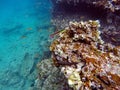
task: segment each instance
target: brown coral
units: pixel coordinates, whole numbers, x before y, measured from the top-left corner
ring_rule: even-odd
[[[93,21],[91,20],[87,22],[70,22],[69,27],[65,28],[64,32],[60,32],[59,36],[58,37],[52,44],[50,48],[53,54],[52,55],[53,60],[56,66],[62,66],[62,71],[67,78],[68,78],[68,82],[70,86],[74,88],[76,90],[104,90],[120,90],[120,47],[116,47],[110,44],[106,44],[101,38],[100,35],[100,31],[98,31],[98,29],[100,26],[99,21]]]

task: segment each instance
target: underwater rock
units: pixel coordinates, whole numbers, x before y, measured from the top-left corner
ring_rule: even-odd
[[[99,0],[101,1],[96,1],[92,3],[98,6],[100,6],[106,9],[108,9],[112,12],[115,12],[120,10],[120,0]]]
[[[118,28],[120,25],[120,0],[52,0],[54,8],[53,6],[53,12],[52,16],[53,14],[52,23],[59,29],[63,29],[67,26],[68,26],[69,23],[67,22],[72,21],[79,21],[83,20],[84,21],[89,20],[93,19],[91,20],[96,20],[96,19],[101,21],[101,26],[106,26],[103,28],[105,28],[109,25],[114,25],[116,29],[116,30],[120,30]],[[75,4],[74,6],[74,2],[76,2]],[[80,18],[83,17],[85,18]]]
[[[111,43],[112,44],[116,46],[119,46],[120,44],[120,27],[116,28],[115,26],[111,25],[108,26],[102,30],[102,35],[101,36],[105,42]]]
[[[35,68],[36,68],[37,59],[36,61],[33,56],[31,55],[33,54],[26,53],[23,59],[19,73],[20,73],[21,77],[25,79],[25,83],[28,79],[29,81],[29,83],[33,83],[33,82],[37,77],[37,73]]]
[[[1,72],[0,75],[1,76],[0,79],[0,90],[5,90],[9,89],[10,90],[10,87],[14,88],[15,90],[19,90],[15,88],[20,88],[24,86],[25,84],[24,79],[18,74],[20,73],[13,70],[8,70],[10,69],[7,70],[5,72]]]
[[[33,60],[31,55],[28,53],[26,53],[23,59],[23,61],[21,65],[20,73],[23,77],[27,77],[30,73],[30,69],[31,70],[34,63],[34,60]]]
[[[65,76],[68,80],[68,84],[75,90],[120,90],[120,47],[118,46],[115,47],[114,45],[107,43],[104,42],[101,38],[99,29],[100,25],[98,20],[94,21],[91,20],[84,22],[70,22],[68,27],[67,27],[59,33],[58,38],[52,42],[50,49],[52,53],[52,58],[54,63],[57,67],[61,67],[61,71],[63,72]]]
[[[60,69],[55,67],[52,61],[52,59],[44,59],[46,60],[42,60],[40,63],[39,62],[37,66],[38,70],[38,74],[39,74],[37,79],[36,80],[34,85],[33,90],[71,90],[67,83],[67,81],[65,77],[61,71],[60,70]]]
[[[21,24],[19,25],[17,25],[12,28],[4,28],[0,31],[4,31],[2,33],[5,35],[17,34],[22,33],[20,31],[23,27],[23,25]]]
[[[0,79],[0,81],[1,79],[0,84],[5,85],[9,85],[7,86],[13,85],[21,81],[18,75],[16,75],[16,73],[10,71],[6,71],[6,75],[2,75],[5,76]],[[9,75],[8,76],[8,74],[9,74]],[[2,78],[3,78],[3,79],[2,80]]]
[[[92,4],[98,7],[99,7],[103,8],[108,9],[112,12],[114,12],[120,10],[120,0],[53,0],[51,1],[55,4],[62,3],[67,3],[69,6],[69,4],[76,5],[80,3],[84,3],[83,2],[88,4]]]

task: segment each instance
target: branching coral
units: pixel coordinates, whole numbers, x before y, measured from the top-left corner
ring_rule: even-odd
[[[71,22],[69,23],[69,27],[67,27],[61,32],[60,32],[58,37],[51,45],[50,49],[52,52],[52,58],[56,66],[61,66],[62,68],[61,70],[64,74],[68,80],[68,84],[75,90],[116,90],[120,90],[120,47],[116,47],[110,44],[106,44],[101,38],[100,35],[100,31],[98,31],[98,29],[100,26],[99,21],[95,21],[89,20],[91,21],[83,22]]]

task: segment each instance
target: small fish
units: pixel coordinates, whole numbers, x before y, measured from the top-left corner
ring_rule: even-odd
[[[55,38],[53,37],[59,33],[61,32],[59,31],[57,31],[50,35],[50,38]]]
[[[42,30],[40,29],[36,31],[40,32]]]
[[[40,55],[39,53],[35,53],[34,57],[35,61],[37,59],[39,59]]]
[[[28,28],[26,29],[28,30],[32,30],[32,28],[30,27]]]
[[[65,31],[63,30],[58,30],[49,36],[51,37],[49,38],[54,38],[55,35],[60,34],[58,33]]]
[[[112,37],[111,40],[115,42],[116,42],[116,39]]]
[[[21,39],[23,39],[27,37],[28,36],[23,35],[22,37],[21,35]]]
[[[86,17],[82,16],[81,15],[80,19],[84,19]]]

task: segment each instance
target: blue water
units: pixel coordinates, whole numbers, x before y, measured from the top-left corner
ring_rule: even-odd
[[[36,71],[35,66],[36,68],[36,63],[42,59],[43,59],[49,56],[50,55],[49,50],[49,45],[51,40],[49,36],[53,31],[54,27],[50,24],[51,16],[52,5],[50,1],[51,0],[0,0],[0,90],[28,90],[34,85],[34,81],[37,77]]]

